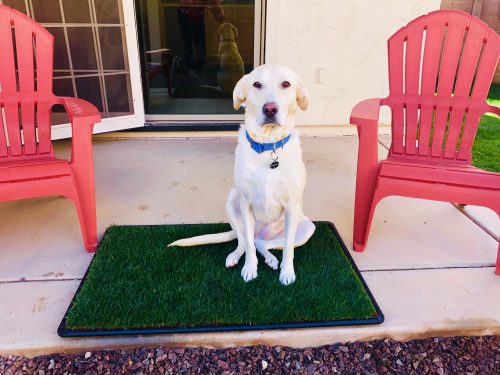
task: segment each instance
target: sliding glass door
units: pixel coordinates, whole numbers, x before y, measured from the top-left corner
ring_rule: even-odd
[[[261,59],[261,37],[262,9],[260,0],[136,0],[136,10],[139,27],[140,51],[146,120],[155,121],[183,120],[187,121],[220,120],[238,120],[242,118],[241,112],[234,111],[232,104],[232,92],[235,84],[242,76],[252,70]]]

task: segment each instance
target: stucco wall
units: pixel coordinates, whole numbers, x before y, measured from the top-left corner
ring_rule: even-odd
[[[387,62],[386,40],[399,28],[418,16],[440,8],[441,0],[380,0],[376,1],[358,0],[267,0],[266,63],[278,63],[288,65],[303,77],[310,94],[310,109],[298,117],[298,125],[339,125],[348,123],[351,108],[361,99],[374,97],[385,97],[388,93]],[[386,123],[390,122],[387,110],[383,111],[381,121]]]

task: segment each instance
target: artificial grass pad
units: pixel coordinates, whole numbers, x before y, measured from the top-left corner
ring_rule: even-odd
[[[294,262],[297,280],[289,286],[280,285],[279,272],[268,267],[259,255],[258,278],[246,284],[240,276],[244,255],[236,268],[225,269],[225,257],[236,248],[237,242],[183,248],[179,247],[167,248],[167,244],[175,240],[196,235],[226,231],[230,229],[228,224],[166,225],[148,226],[113,226],[108,228],[62,323],[59,332],[63,336],[92,334],[92,331],[116,331],[123,335],[123,330],[162,329],[166,332],[183,330],[213,330],[237,329],[268,326],[272,328],[289,324],[311,323],[315,325],[334,325],[330,321],[340,321],[338,325],[351,321],[355,323],[381,323],[383,317],[352,262],[328,222],[316,222],[316,232],[306,245],[296,249]],[[282,251],[272,251],[281,261]]]

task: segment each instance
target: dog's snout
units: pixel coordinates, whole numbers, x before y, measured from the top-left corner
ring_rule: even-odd
[[[278,112],[278,107],[276,103],[265,103],[263,107],[263,112],[266,116],[271,117],[275,117]]]

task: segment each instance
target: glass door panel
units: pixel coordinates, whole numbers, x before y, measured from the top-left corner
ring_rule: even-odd
[[[185,115],[186,119],[197,115],[236,114],[232,105],[232,92],[237,80],[254,68],[255,32],[256,16],[255,0],[137,0],[136,4],[141,33],[140,47],[146,115],[165,115],[165,119],[177,115]]]

